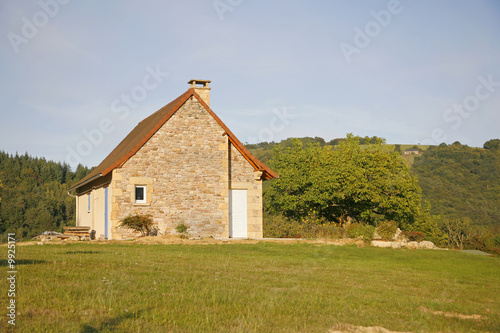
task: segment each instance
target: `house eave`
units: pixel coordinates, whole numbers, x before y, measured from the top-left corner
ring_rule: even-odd
[[[81,183],[79,183],[68,189],[68,195],[69,193],[69,192],[77,189],[99,178],[103,176],[102,172],[101,174],[100,172],[99,174],[93,177],[92,177]]]

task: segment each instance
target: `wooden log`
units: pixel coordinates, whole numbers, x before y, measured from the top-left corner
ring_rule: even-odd
[[[90,226],[63,226],[64,230],[90,230]]]

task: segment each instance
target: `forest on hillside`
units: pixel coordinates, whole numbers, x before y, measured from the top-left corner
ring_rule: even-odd
[[[485,143],[484,148],[472,148],[457,142],[450,145],[443,144],[431,147],[420,156],[416,158],[412,166],[412,170],[417,177],[421,186],[424,199],[431,203],[431,213],[456,219],[466,217],[470,218],[473,224],[489,226],[500,226],[500,140],[491,140]]]
[[[75,172],[71,171],[69,165],[46,160],[42,158],[32,157],[27,154],[21,155],[13,155],[0,151],[0,234],[11,232],[15,233],[17,238],[30,237],[37,235],[44,231],[62,231],[63,226],[75,224],[75,199],[66,194],[69,186],[90,172],[89,168],[79,165]]]

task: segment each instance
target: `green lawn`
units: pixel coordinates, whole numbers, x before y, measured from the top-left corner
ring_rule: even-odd
[[[211,332],[325,332],[344,323],[360,326],[381,326],[393,331],[442,332],[500,331],[500,258],[478,256],[450,251],[416,250],[399,250],[365,247],[304,244],[278,244],[272,243],[205,245],[148,245],[120,243],[101,244],[80,243],[64,245],[17,246],[17,314],[15,331],[22,332]],[[0,298],[5,314],[8,300],[7,292],[2,292]],[[2,315],[1,332],[10,330],[6,316]],[[479,315],[481,319],[458,318],[457,315]],[[2,290],[8,290],[7,280],[2,278]],[[7,261],[2,259],[2,270],[8,272]],[[4,252],[7,257],[7,247],[0,247]]]

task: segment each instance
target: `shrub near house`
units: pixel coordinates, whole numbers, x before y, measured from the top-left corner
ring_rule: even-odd
[[[130,215],[125,218],[121,222],[120,226],[122,227],[129,228],[139,233],[143,236],[147,236],[152,232],[154,227],[153,223],[153,219],[151,215],[147,214],[148,215]]]

